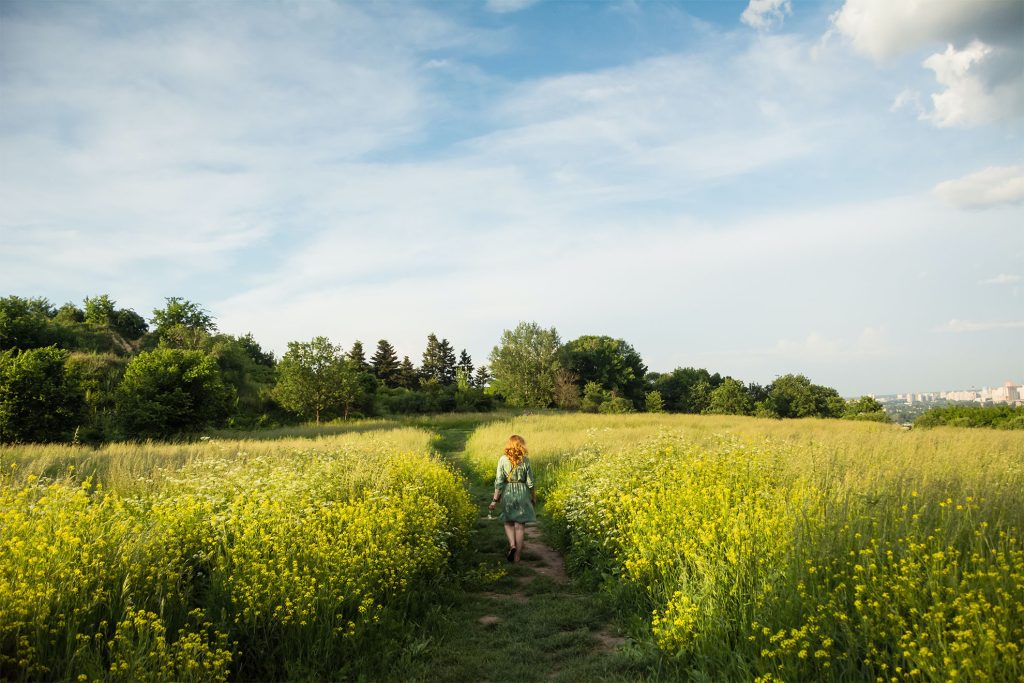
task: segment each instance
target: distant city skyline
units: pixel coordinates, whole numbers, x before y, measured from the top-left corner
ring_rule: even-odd
[[[213,3],[41,2],[6,0],[0,14],[0,293],[77,302],[102,292],[146,316],[169,295],[200,302],[232,334],[250,333],[280,355],[291,341],[325,335],[344,347],[385,338],[416,361],[432,331],[483,362],[503,331],[525,320],[557,328],[564,341],[589,333],[624,338],[656,372],[693,365],[762,385],[785,373],[800,373],[847,396],[907,392],[916,387],[964,387],[983,378],[1023,379],[1024,270],[1024,3],[1013,1],[826,0],[822,2],[554,2],[550,1]]]

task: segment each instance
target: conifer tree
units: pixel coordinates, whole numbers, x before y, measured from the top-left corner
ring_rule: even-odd
[[[354,367],[361,371],[369,372],[372,370],[366,360],[364,348],[360,340],[356,340],[347,355],[349,360],[353,363]]]
[[[408,356],[404,356],[398,370],[397,377],[398,386],[408,389],[416,389],[419,383],[419,375],[415,367],[411,362]]]
[[[425,380],[433,378],[439,379],[442,363],[440,346],[440,342],[435,333],[430,333],[427,338],[427,345],[423,353],[419,373],[420,377]]]
[[[431,332],[428,336],[427,346],[423,354],[420,375],[425,380],[434,379],[439,385],[451,385],[455,383],[456,360],[453,347],[446,338],[439,340],[435,334]]]
[[[488,367],[485,365],[481,365],[476,371],[472,383],[475,388],[482,389],[486,387],[493,378],[489,371]]]
[[[440,356],[440,365],[439,382],[444,385],[451,385],[456,383],[456,372],[457,364],[453,346],[449,343],[447,339],[442,339],[439,346]]]
[[[465,349],[463,349],[460,354],[459,360],[456,368],[464,371],[466,376],[471,385],[474,371],[474,366],[471,357]]]
[[[380,339],[378,343],[376,350],[371,359],[372,370],[377,379],[389,387],[394,388],[400,386],[400,365],[394,347],[385,339]]]

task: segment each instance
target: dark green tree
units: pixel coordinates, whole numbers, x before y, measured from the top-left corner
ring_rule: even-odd
[[[68,351],[51,346],[20,351],[8,350],[0,351],[0,443],[70,441],[86,416],[86,407],[83,391],[77,377],[67,366]]]
[[[367,372],[371,372],[371,368],[366,359],[365,352],[362,342],[358,340],[356,340],[347,355],[347,357],[359,371]]]
[[[272,351],[264,351],[260,344],[256,340],[251,332],[237,339],[254,363],[269,368],[274,368],[277,362]]]
[[[666,411],[671,412],[700,413],[706,406],[710,398],[710,392],[722,383],[722,379],[718,373],[712,374],[702,368],[686,367],[688,368],[677,368],[669,373],[657,375],[653,378],[653,388],[661,393]]]
[[[150,352],[142,352],[128,364],[122,381],[117,390],[115,401],[117,419],[122,436],[129,439],[152,438],[167,438],[178,435],[193,434],[210,427],[222,424],[231,412],[235,396],[233,390],[223,380],[216,359],[199,350],[159,348]]]
[[[124,339],[133,341],[141,338],[148,330],[148,325],[145,319],[139,314],[131,309],[119,309],[114,312],[112,326]]]
[[[585,335],[571,341],[563,345],[559,358],[559,364],[578,377],[578,383],[581,387],[590,382],[595,382],[619,396],[630,400],[635,408],[642,408],[647,385],[645,381],[647,369],[642,359],[632,346],[623,340],[604,336]]]
[[[487,366],[486,365],[482,365],[477,368],[473,378],[473,386],[480,389],[487,388],[493,378]]]
[[[411,390],[416,389],[419,385],[419,381],[420,374],[416,368],[412,363],[408,356],[404,356],[399,368],[397,379],[398,385],[403,388]]]
[[[772,384],[767,398],[764,402],[764,412],[773,414],[782,418],[818,417],[833,418],[841,417],[846,409],[846,403],[835,389],[814,384],[804,375],[787,374],[777,378]]]
[[[454,385],[455,379],[456,361],[453,348],[446,338],[439,340],[435,333],[428,334],[427,346],[423,354],[420,370],[420,376],[424,379],[432,379],[442,386]]]
[[[514,330],[504,330],[500,343],[493,348],[490,357],[490,368],[494,377],[490,387],[504,397],[511,406],[535,408],[549,407],[553,402],[555,383],[554,373],[558,368],[558,356],[561,345],[556,328],[544,329],[534,322],[520,322]]]
[[[48,346],[58,341],[51,324],[51,317],[56,314],[50,302],[44,298],[26,298],[11,295],[0,299],[0,349],[27,349]]]
[[[401,386],[400,372],[401,368],[395,349],[386,339],[380,339],[378,343],[374,354],[371,359],[371,365],[374,376],[386,386],[392,388]]]
[[[465,348],[460,353],[458,361],[456,365],[456,370],[463,370],[471,385],[474,371],[474,367],[471,356],[470,356]]]

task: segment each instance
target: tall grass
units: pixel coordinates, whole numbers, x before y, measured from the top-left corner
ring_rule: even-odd
[[[911,433],[885,425],[818,420],[781,422],[726,416],[570,416],[522,418],[483,427],[467,445],[475,467],[489,472],[509,432],[525,436],[545,492],[548,521],[569,551],[570,566],[604,578],[605,585],[627,587],[638,614],[645,615],[647,634],[693,680],[1022,680],[1024,629],[1024,439],[1018,433],[947,429]]]
[[[212,440],[193,444],[116,444],[99,449],[36,447],[3,450],[0,497],[0,679],[185,680],[343,678],[386,669],[388,656],[408,633],[405,616],[424,607],[454,548],[463,543],[474,514],[461,478],[431,453],[432,433],[406,428],[309,440],[243,441]]]

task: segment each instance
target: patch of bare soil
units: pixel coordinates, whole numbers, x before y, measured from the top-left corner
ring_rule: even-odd
[[[518,603],[525,603],[529,601],[529,598],[525,594],[520,592],[505,593],[489,592],[490,591],[480,593],[481,596],[492,599],[499,600],[509,600]]]
[[[549,578],[559,585],[567,585],[569,581],[562,556],[555,550],[541,541],[539,530],[534,526],[527,526],[525,532],[527,541],[526,546],[528,555],[522,559],[522,563],[538,574]]]
[[[621,647],[627,640],[623,637],[614,635],[605,628],[593,634],[599,645],[599,649],[606,651],[613,651]]]

